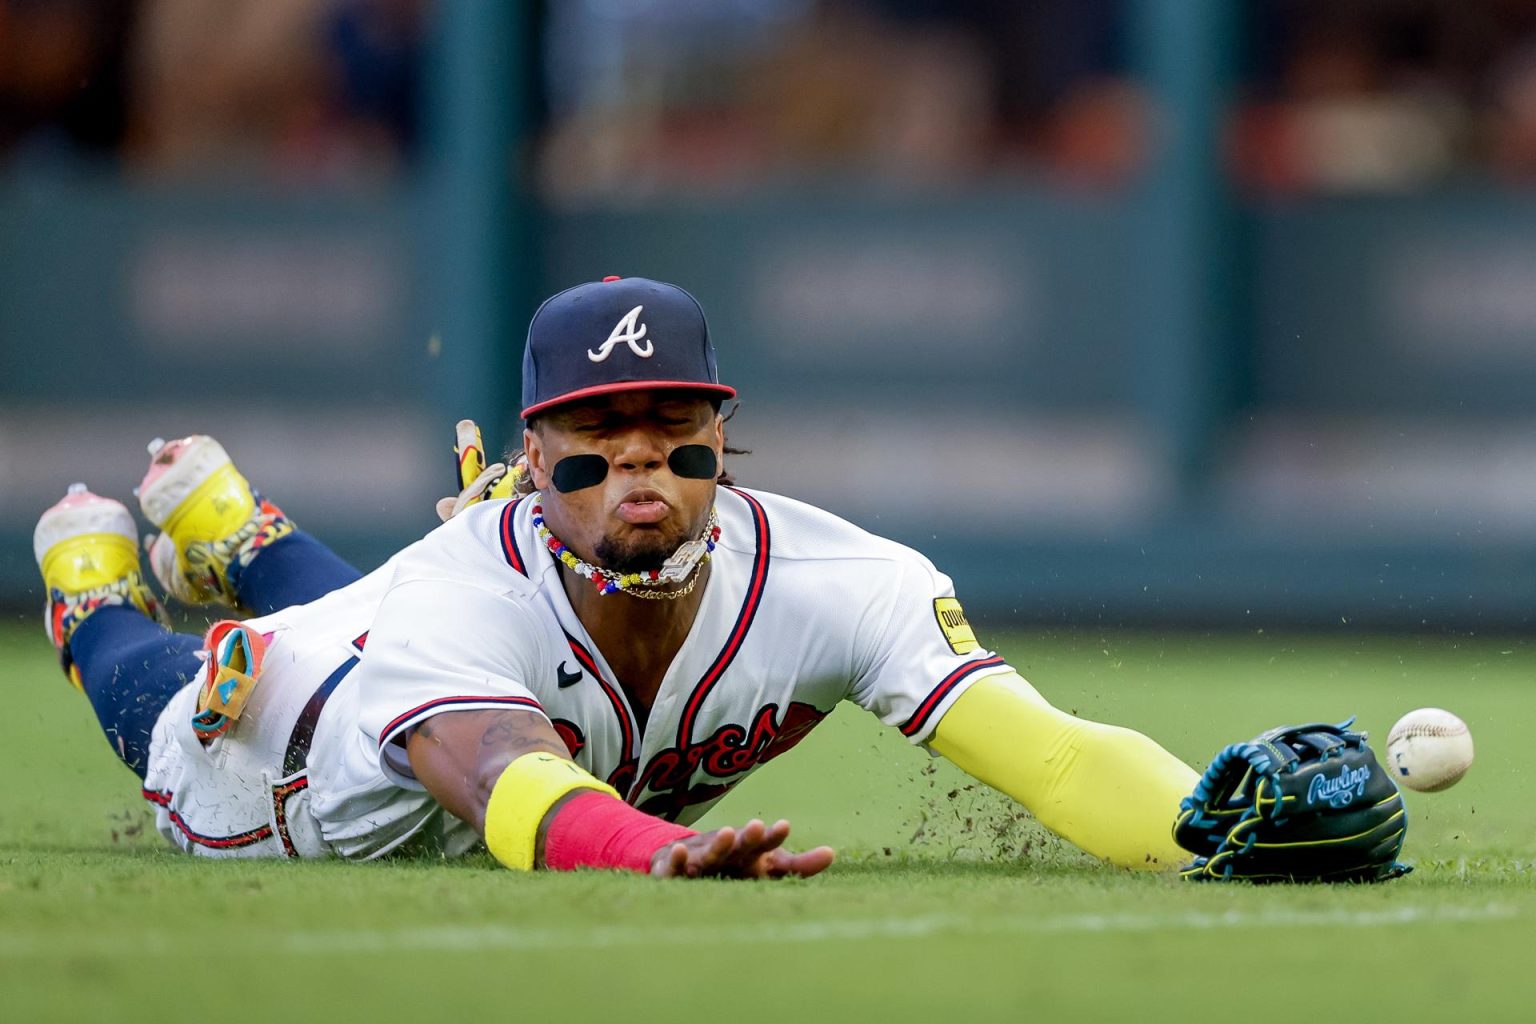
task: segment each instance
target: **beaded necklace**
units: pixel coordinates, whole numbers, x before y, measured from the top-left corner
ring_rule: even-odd
[[[703,537],[685,542],[664,563],[660,570],[623,574],[595,566],[579,558],[546,527],[541,503],[531,507],[531,520],[540,539],[555,558],[572,571],[592,582],[599,594],[622,592],[636,598],[674,600],[685,596],[693,590],[699,578],[698,570],[709,560],[721,533],[716,511],[712,506],[705,528]],[[666,591],[649,589],[680,583],[686,579],[688,583],[683,589]]]

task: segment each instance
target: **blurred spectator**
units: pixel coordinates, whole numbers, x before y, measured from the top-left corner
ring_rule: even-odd
[[[335,69],[336,101],[344,119],[353,125],[356,133],[372,137],[373,148],[393,150],[396,155],[413,153],[418,141],[419,99],[422,34],[425,30],[424,0],[348,0],[339,4],[329,27],[329,41]]]
[[[414,140],[415,68],[421,4],[412,0],[143,0],[135,68],[140,94],[131,148],[137,166],[156,173],[226,171],[248,168],[301,179],[339,178],[394,169]]]
[[[1513,181],[1536,182],[1536,2],[1518,0],[1270,0],[1254,5],[1250,36],[1254,57],[1234,132],[1234,157],[1239,178],[1249,186],[1268,191],[1339,192],[1398,192],[1493,176]]]
[[[312,180],[388,174],[412,155],[417,137],[417,84],[425,0],[0,0],[0,156],[123,156],[135,170],[156,175],[245,175]]]
[[[1119,184],[1140,166],[1145,112],[1138,91],[1123,75],[1119,42],[1124,0],[741,0],[651,0],[629,4],[590,0],[551,3],[546,58],[552,111],[544,145],[541,176],[546,196],[631,195],[684,188],[745,189],[769,182],[835,177],[904,185],[967,181],[1003,173],[1052,171],[1089,184]]]
[[[0,157],[12,159],[72,157],[101,158],[114,155],[123,138],[127,101],[124,61],[133,13],[129,0],[0,0]]]
[[[760,172],[777,176],[841,171],[888,181],[942,181],[978,170],[990,135],[989,98],[979,47],[973,38],[943,26],[925,32],[880,19],[856,6],[826,5],[784,32],[773,51],[746,72],[744,116],[756,122],[767,150]]]
[[[1369,42],[1347,35],[1320,32],[1303,39],[1288,56],[1279,102],[1251,107],[1240,125],[1244,174],[1250,183],[1281,190],[1354,191],[1395,191],[1419,187],[1442,179],[1455,169],[1461,137],[1465,131],[1465,112],[1455,97],[1439,83],[1392,69]]]
[[[540,181],[547,197],[615,197],[700,188],[726,192],[827,177],[919,188],[1023,175],[1111,189],[1132,181],[1145,162],[1149,101],[1127,69],[1127,0],[544,0],[535,7],[542,27],[547,122],[541,126]],[[409,164],[418,149],[422,47],[432,0],[0,0],[0,162],[119,161],[137,173],[201,177],[234,175],[322,182],[388,175]],[[1261,191],[1359,193],[1417,190],[1477,177],[1536,184],[1536,0],[1248,0],[1242,89],[1234,106],[1233,155],[1238,180]]]
[[[1499,69],[1496,77],[1490,119],[1491,157],[1499,175],[1509,181],[1524,184],[1536,184],[1536,35],[1526,37],[1524,45],[1510,56]]]

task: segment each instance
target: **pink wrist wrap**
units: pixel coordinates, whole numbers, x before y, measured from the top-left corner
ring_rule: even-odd
[[[667,822],[638,810],[606,793],[590,790],[577,794],[560,807],[547,826],[544,842],[544,866],[551,870],[570,870],[583,867],[623,869],[649,873],[653,855],[667,844],[696,835],[695,831]]]

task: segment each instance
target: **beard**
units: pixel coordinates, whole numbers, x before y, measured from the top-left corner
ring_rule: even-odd
[[[686,531],[678,529],[636,531],[625,537],[606,535],[593,547],[598,565],[606,569],[623,574],[659,571],[664,563],[690,536]]]

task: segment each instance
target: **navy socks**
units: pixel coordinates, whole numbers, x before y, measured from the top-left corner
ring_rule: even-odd
[[[79,671],[83,687],[112,749],[142,780],[147,771],[150,740],[157,719],[171,697],[197,675],[203,664],[195,655],[202,646],[201,637],[170,632],[131,606],[108,606],[95,610],[75,629],[68,648]]]
[[[195,655],[202,647],[202,637],[171,632],[130,606],[106,606],[91,613],[73,632],[68,649],[79,671],[83,687],[111,747],[142,780],[147,771],[149,747],[154,724],[170,699],[185,685],[199,675],[203,664]],[[359,579],[361,574],[314,538],[297,531],[262,550],[233,582],[242,602],[258,615],[309,602]]]
[[[231,573],[231,582],[242,603],[256,615],[265,615],[282,608],[307,603],[358,580],[362,574],[313,537],[296,531],[265,548],[239,574]]]

